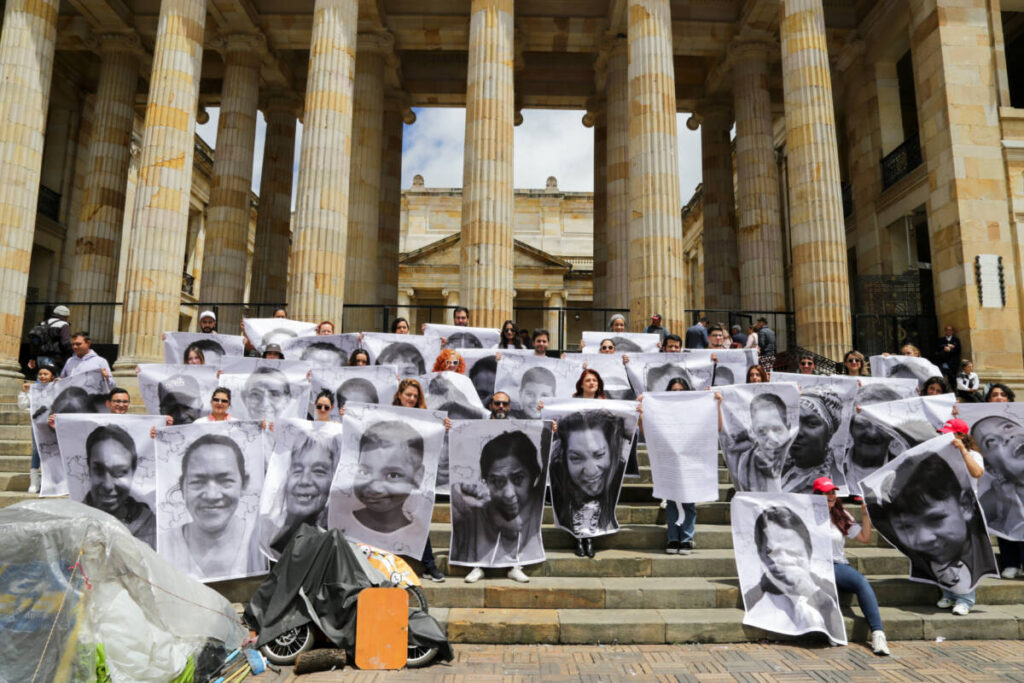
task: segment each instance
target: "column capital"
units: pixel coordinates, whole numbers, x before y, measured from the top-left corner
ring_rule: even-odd
[[[266,37],[259,33],[234,33],[217,37],[211,44],[211,48],[220,53],[224,59],[241,55],[254,55],[260,58],[268,51]]]
[[[384,100],[384,106],[385,110],[399,110],[404,123],[408,125],[412,125],[416,122],[417,118],[415,113],[410,106],[410,99],[407,93],[401,90],[395,89],[390,89],[385,93]]]
[[[606,99],[602,96],[595,96],[588,99],[586,103],[586,112],[582,118],[582,123],[585,127],[590,128],[595,126],[605,118],[606,104]]]
[[[136,56],[141,56],[144,51],[140,41],[136,34],[116,33],[106,33],[96,37],[97,48],[101,55],[105,55],[113,53],[127,53]]]
[[[599,51],[608,55],[625,53],[628,49],[628,43],[626,35],[618,33],[606,32],[599,40]]]
[[[443,297],[455,296],[456,298],[459,293],[459,289],[445,288],[440,291]]]
[[[732,39],[729,48],[729,59],[734,63],[751,60],[766,61],[773,61],[773,56],[778,55],[780,47],[777,41],[770,34],[758,32],[749,32]]]
[[[395,40],[393,35],[389,31],[381,29],[372,31],[360,31],[357,35],[357,53],[366,52],[377,54],[385,57],[391,55],[394,51]]]
[[[259,108],[264,111],[265,115],[271,112],[280,112],[289,113],[297,118],[301,115],[304,103],[301,97],[289,91],[271,91],[264,94],[261,98]]]
[[[697,119],[698,125],[702,126],[723,127],[731,128],[733,121],[733,108],[729,102],[722,100],[710,100],[699,103],[693,117]],[[686,126],[690,127],[689,120]]]
[[[399,292],[405,294],[406,296],[411,297],[415,296],[415,289],[410,287],[411,288],[404,288],[399,290]]]

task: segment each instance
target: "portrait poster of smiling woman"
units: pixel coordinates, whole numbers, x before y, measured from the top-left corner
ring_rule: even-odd
[[[268,562],[259,549],[256,531],[260,494],[264,480],[264,435],[257,421],[232,421],[157,428],[156,436],[157,552],[180,571],[203,582],[244,577],[266,572]]]
[[[567,530],[577,538],[590,538],[615,533],[619,527],[615,512],[626,464],[637,429],[639,414],[633,401],[586,399],[546,399],[543,405],[542,418],[558,422],[550,459],[549,478],[556,526]]]

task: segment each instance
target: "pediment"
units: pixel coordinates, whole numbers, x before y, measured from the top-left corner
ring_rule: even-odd
[[[460,233],[455,233],[418,249],[400,255],[400,266],[460,266]],[[573,268],[570,262],[518,240],[514,240],[514,265],[516,269],[531,268],[558,269],[568,272]]]

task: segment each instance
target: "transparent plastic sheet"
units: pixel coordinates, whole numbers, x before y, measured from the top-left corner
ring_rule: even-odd
[[[0,510],[0,650],[0,682],[94,680],[97,645],[103,644],[107,666],[114,681],[166,681],[178,675],[209,639],[222,642],[229,651],[239,646],[247,634],[230,603],[216,592],[176,571],[148,546],[132,537],[126,528],[110,515],[79,503],[58,499],[28,501]]]

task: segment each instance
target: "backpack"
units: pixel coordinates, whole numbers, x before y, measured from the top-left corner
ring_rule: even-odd
[[[34,355],[58,355],[61,351],[59,339],[54,339],[53,330],[55,329],[50,325],[48,320],[37,323],[28,333],[28,339],[33,351]]]

